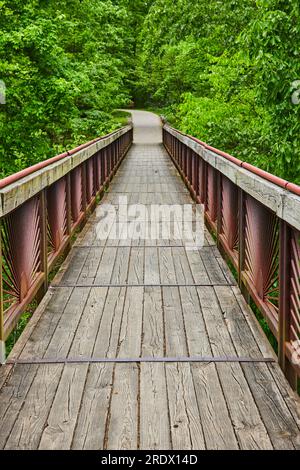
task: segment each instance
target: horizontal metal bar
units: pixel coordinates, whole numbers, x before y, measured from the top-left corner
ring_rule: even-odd
[[[111,284],[107,283],[83,284],[65,284],[62,283],[58,284],[53,284],[48,288],[60,288],[73,287],[71,288],[80,287],[137,287],[205,287],[203,286],[209,287],[235,286],[238,284],[228,284],[230,283],[222,284],[203,283],[199,284],[197,283],[179,284],[168,284],[158,283],[154,284],[142,283],[131,284],[123,283],[118,284],[112,283]]]
[[[92,248],[103,248],[101,249],[108,248],[183,248],[188,249],[188,247],[184,245],[75,245],[71,248],[81,248],[85,249]],[[203,245],[206,247],[216,246],[214,245]]]
[[[261,357],[261,358],[226,356],[218,357],[208,356],[200,357],[202,356],[180,357],[146,357],[124,358],[103,358],[91,357],[47,358],[25,358],[23,359],[19,358],[8,360],[7,359],[6,364],[56,364],[79,363],[175,363],[179,362],[190,363],[227,363],[231,362],[238,363],[272,363],[276,362],[274,358],[268,357],[267,358]]]
[[[184,191],[172,191],[174,190],[166,191],[122,191],[118,191],[113,189],[113,186],[109,192],[109,194],[113,195],[114,194],[172,194],[188,194],[188,190]],[[138,184],[145,184],[143,183],[135,183]],[[158,184],[162,184],[164,183],[160,183]],[[144,183],[147,184],[149,183]]]

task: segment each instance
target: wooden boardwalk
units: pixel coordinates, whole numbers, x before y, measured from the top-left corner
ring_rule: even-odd
[[[299,402],[291,390],[276,362],[151,362],[133,362],[8,364],[0,369],[0,448],[11,449],[289,449],[300,448]],[[199,251],[188,251],[179,241],[171,238],[166,240],[97,240],[97,229],[101,223],[97,210],[88,222],[41,304],[14,349],[11,358],[18,359],[90,358],[187,357],[193,356],[240,357],[260,359],[273,357],[272,350],[248,307],[209,233],[205,233],[205,246]],[[135,143],[120,167],[103,201],[117,205],[119,196],[127,196],[129,203],[185,204],[193,202],[161,143],[161,130],[155,118],[148,113],[134,112]]]

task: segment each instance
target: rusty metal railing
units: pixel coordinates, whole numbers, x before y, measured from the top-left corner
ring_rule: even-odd
[[[133,135],[132,126],[127,126],[112,133],[19,172],[0,181],[1,260],[0,279],[0,358],[3,363],[5,359],[5,340],[16,325],[21,315],[32,300],[46,292],[48,285],[48,274],[58,258],[69,249],[74,232],[83,225],[88,215],[95,205],[97,196],[101,194],[113,176],[118,166],[132,143]]]
[[[217,244],[223,256],[232,263],[237,273],[240,287],[248,303],[252,299],[263,315],[278,342],[278,361],[293,387],[297,387],[297,378],[300,374],[300,194],[300,187],[243,162],[165,124],[163,128],[163,140],[165,147],[189,189],[192,196],[199,204],[203,204],[206,223],[217,239]]]

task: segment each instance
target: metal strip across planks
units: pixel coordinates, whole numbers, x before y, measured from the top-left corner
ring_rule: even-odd
[[[184,357],[146,357],[124,358],[103,358],[91,357],[47,358],[24,358],[8,359],[5,364],[45,364],[92,363],[170,363],[181,362],[192,363],[220,363],[224,362],[251,363],[272,363],[276,362],[274,358],[268,357],[267,358],[263,357],[260,358],[227,356],[215,357],[206,356],[202,357],[198,356]]]
[[[61,284],[54,284],[49,287],[49,289],[62,288],[77,288],[75,287],[81,288],[86,287],[84,288],[101,287],[113,288],[130,287],[211,287],[236,286],[236,284],[222,283],[224,284],[201,283],[202,284],[196,283],[177,284],[173,283],[167,284],[158,283],[152,284],[146,283],[128,284],[124,283],[116,284],[114,283],[110,284],[106,283],[84,284],[65,284],[59,283]]]

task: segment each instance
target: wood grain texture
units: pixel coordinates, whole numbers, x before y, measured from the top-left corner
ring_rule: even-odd
[[[162,357],[165,353],[165,336],[164,325],[163,306],[161,288],[159,287],[145,287],[144,292],[143,330],[142,333],[142,356],[151,356]]]
[[[139,372],[137,364],[116,364],[115,369],[114,380],[108,425],[107,435],[105,440],[104,447],[108,449],[133,450],[138,448],[138,394]]]
[[[179,293],[179,289],[176,287],[165,287],[162,289],[163,293],[164,313],[166,342],[166,356],[183,356],[187,355],[187,345],[182,311]]]
[[[140,448],[146,450],[153,450],[157,449],[166,450],[171,449],[170,426],[168,410],[168,405],[167,388],[164,364],[144,363],[141,366],[140,403]]]
[[[172,446],[173,449],[178,450],[205,449],[205,444],[201,420],[199,415],[199,411],[193,382],[189,364],[174,363],[176,364],[166,364],[166,372],[168,388],[168,396],[170,419]]]

